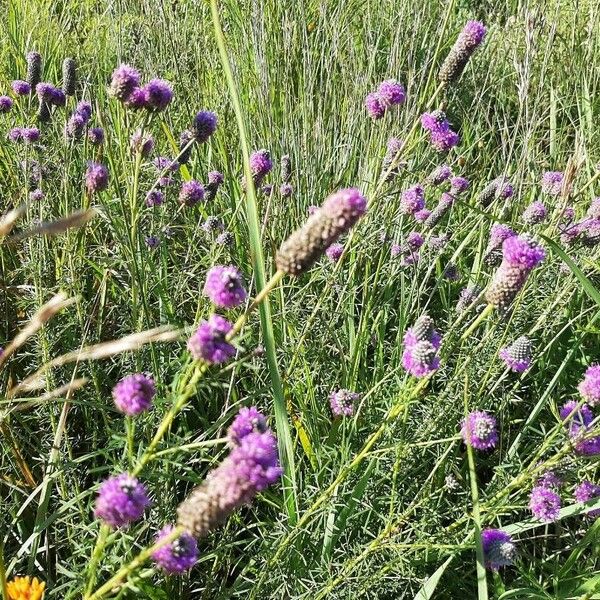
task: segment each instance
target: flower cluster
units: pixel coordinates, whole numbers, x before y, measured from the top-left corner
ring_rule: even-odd
[[[531,340],[525,336],[521,336],[510,345],[500,350],[499,356],[511,370],[518,373],[523,373],[531,366],[533,346]]]
[[[532,225],[538,224],[542,222],[546,219],[547,215],[547,210],[544,204],[540,200],[532,203],[526,208],[521,217],[521,219],[525,224]]]
[[[499,176],[486,185],[479,195],[478,200],[483,209],[490,206],[494,200],[499,199],[507,200],[509,198],[513,196],[514,192],[513,186],[507,178],[503,176]]]
[[[130,416],[134,416],[146,411],[151,407],[153,399],[156,393],[155,383],[152,377],[141,373],[137,373],[128,376],[121,380],[114,388],[112,393],[115,404],[118,410],[124,414]]]
[[[440,152],[446,152],[459,144],[460,138],[458,134],[452,130],[444,112],[440,110],[436,110],[431,113],[424,113],[421,117],[421,125],[429,134],[430,142],[434,149]]]
[[[202,321],[193,335],[189,338],[187,346],[189,351],[195,359],[204,361],[209,364],[216,364],[226,362],[234,356],[236,351],[233,345],[227,341],[227,335],[232,329],[232,324],[226,319],[219,315],[213,314],[208,319]]]
[[[139,109],[143,108],[152,112],[157,112],[165,110],[171,102],[173,98],[173,91],[170,83],[161,79],[153,79],[144,85],[140,86],[140,73],[134,68],[126,64],[121,64],[118,68],[114,70],[109,88],[109,94],[124,103],[129,107],[133,109]]]
[[[513,540],[510,534],[498,529],[484,529],[481,534],[485,565],[491,570],[496,571],[500,568],[512,565],[516,559],[517,553],[516,545]]]
[[[404,87],[399,82],[394,79],[391,79],[381,82],[376,92],[369,93],[365,100],[365,106],[370,117],[374,120],[381,119],[385,114],[387,110],[394,106],[403,104],[406,96]]]
[[[548,171],[543,174],[541,184],[542,192],[551,196],[559,196],[563,190],[564,180],[564,173],[557,171]],[[567,186],[565,190],[567,196],[571,191],[571,187]]]
[[[560,497],[554,490],[549,487],[541,486],[535,486],[531,492],[529,504],[529,508],[534,516],[538,519],[547,523],[555,521],[558,518],[561,505],[561,501]]]
[[[568,434],[574,446],[575,450],[578,454],[591,456],[600,454],[600,436],[589,436],[590,426],[595,417],[587,404],[577,402],[573,400],[564,404],[560,410],[560,417],[567,429]]]
[[[578,386],[578,389],[582,397],[592,406],[600,406],[600,364],[595,364],[588,367],[586,371],[583,379]]]
[[[486,28],[481,22],[475,21],[468,21],[461,32],[441,67],[439,74],[439,78],[443,83],[448,84],[456,80],[460,77],[470,58],[481,44],[486,34]]]
[[[217,307],[228,308],[234,308],[244,303],[247,296],[243,278],[239,270],[233,265],[227,266],[214,266],[208,271],[203,292]]]
[[[184,533],[168,544],[159,548],[152,553],[152,558],[161,569],[166,573],[176,575],[181,574],[191,569],[196,563],[198,559],[198,546],[195,538],[188,533]],[[169,536],[172,532],[174,528],[170,525],[166,525],[158,534],[156,538],[157,542]]]
[[[361,398],[361,394],[344,389],[339,389],[339,390],[332,392],[329,397],[331,411],[334,417],[352,416],[354,413],[354,408],[356,404]]]
[[[409,215],[413,215],[424,208],[425,204],[424,190],[422,186],[417,184],[402,192],[400,203],[400,212]]]
[[[402,359],[402,363],[405,369],[415,377],[424,377],[432,373],[439,368],[440,363],[440,359],[437,353],[441,345],[441,336],[434,328],[434,321],[427,315],[423,315],[417,319],[413,326],[407,330],[404,336],[404,347]]]
[[[499,438],[496,419],[491,415],[484,411],[473,411],[461,422],[461,433],[464,443],[478,450],[488,450],[492,449],[497,445]]]
[[[151,503],[145,487],[135,478],[125,473],[108,478],[102,483],[99,489],[96,501],[94,515],[108,525],[114,528],[123,527],[140,518]]]

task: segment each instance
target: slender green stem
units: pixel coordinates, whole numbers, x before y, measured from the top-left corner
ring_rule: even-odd
[[[102,524],[100,527],[94,550],[89,563],[87,584],[85,593],[84,600],[88,600],[95,584],[97,577],[97,571],[110,530],[109,525]]]
[[[460,339],[461,342],[465,341],[486,318],[493,312],[494,306],[489,303],[485,308],[465,331],[462,335]]]
[[[245,124],[237,87],[230,64],[219,14],[218,0],[211,0],[210,5],[215,36],[237,123],[244,162],[244,172],[246,184],[246,215],[252,253],[252,258],[256,287],[259,293],[265,286],[266,278],[255,188],[250,163],[250,155]],[[287,516],[293,525],[297,519],[294,451],[282,384],[277,361],[274,335],[269,301],[266,297],[260,305],[260,318],[267,360],[274,396],[274,407],[280,455],[284,472],[282,480]]]

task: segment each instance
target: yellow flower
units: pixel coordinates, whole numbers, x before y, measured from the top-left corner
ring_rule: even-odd
[[[43,596],[45,587],[45,582],[39,582],[37,578],[23,577],[17,577],[7,584],[8,600],[41,600]]]

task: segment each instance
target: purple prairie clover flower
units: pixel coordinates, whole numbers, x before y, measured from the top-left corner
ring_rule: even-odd
[[[495,448],[498,443],[499,438],[496,419],[486,411],[473,411],[461,422],[461,435],[465,443],[473,448],[486,451]]]
[[[390,248],[390,253],[392,257],[396,257],[402,254],[403,252],[403,247],[398,244],[393,243]]]
[[[325,253],[331,262],[338,262],[342,255],[344,250],[344,246],[339,243],[333,243],[326,249]]]
[[[125,101],[125,105],[129,108],[133,110],[140,110],[146,107],[146,92],[144,88],[139,87],[135,87],[131,92]]]
[[[228,231],[224,231],[219,234],[215,240],[216,244],[229,247],[233,245],[234,237],[232,233]]]
[[[489,240],[484,254],[485,260],[488,264],[496,262],[496,258],[501,257],[501,253],[497,252],[498,250],[502,248],[503,242],[510,237],[516,236],[516,233],[511,228],[506,225],[498,223],[494,223],[491,227]]]
[[[196,142],[200,143],[204,143],[213,135],[217,128],[217,116],[214,112],[208,111],[200,111],[195,115],[192,126],[192,129]]]
[[[66,104],[66,96],[63,90],[57,88],[53,88],[51,102],[54,106],[59,107],[64,107]]]
[[[589,219],[600,219],[600,197],[595,197],[592,201],[586,213],[586,217]]]
[[[331,411],[335,418],[350,416],[354,415],[354,410],[356,403],[361,399],[361,394],[344,389],[339,389],[339,390],[332,392],[329,397]]]
[[[253,152],[250,157],[250,167],[255,185],[258,185],[272,169],[273,165],[269,152],[265,149],[260,149],[260,150]]]
[[[84,117],[87,123],[91,118],[93,110],[90,102],[83,100],[78,103],[75,110],[75,113],[79,114]]]
[[[541,487],[558,489],[562,485],[562,481],[553,470],[546,471],[537,479],[536,486]]]
[[[457,133],[450,129],[444,132],[432,132],[430,135],[430,141],[433,148],[439,152],[447,152],[460,143],[460,137]]]
[[[596,456],[600,455],[600,436],[597,436],[585,439],[580,441],[575,444],[575,450],[577,454],[584,456]]]
[[[203,291],[203,294],[209,298],[217,307],[224,308],[233,308],[239,306],[245,302],[247,295],[242,275],[238,269],[232,265],[227,266],[214,266],[208,271]]]
[[[419,252],[410,250],[403,255],[400,264],[401,267],[407,267],[416,265],[420,261],[420,256]]]
[[[205,189],[206,194],[205,197],[207,202],[212,201],[215,197],[220,187],[224,181],[224,177],[222,173],[218,171],[210,171],[208,174],[208,183]]]
[[[423,223],[427,221],[427,220],[431,214],[431,211],[425,208],[414,213],[413,216],[417,222]]]
[[[400,203],[400,209],[401,213],[415,215],[413,214],[423,209],[425,205],[424,192],[423,187],[417,184],[402,192]]]
[[[173,575],[179,575],[191,569],[197,562],[199,553],[197,543],[194,537],[185,531],[177,538],[167,545],[160,548],[152,553],[152,559],[164,572]],[[174,528],[170,525],[166,525],[158,534],[156,538],[157,542],[169,536]]]
[[[46,82],[40,82],[35,86],[35,90],[37,95],[40,100],[48,104],[52,104],[54,97],[56,88],[50,83]]]
[[[596,406],[600,405],[600,364],[593,364],[587,368],[583,380],[579,383],[578,388],[580,395],[592,406]]]
[[[425,223],[426,228],[433,228],[444,216],[455,202],[455,199],[453,195],[446,192],[442,193],[442,194],[437,206],[435,208],[430,214],[428,218]]]
[[[559,495],[551,489],[543,486],[536,486],[532,489],[528,506],[535,518],[546,523],[553,522],[558,518],[561,505],[561,500]]]
[[[439,74],[440,81],[447,85],[455,81],[460,77],[470,58],[481,44],[486,34],[486,28],[480,21],[468,21],[461,32],[441,67]]]
[[[430,113],[424,113],[421,117],[421,126],[427,131],[431,133],[446,133],[449,129],[449,123],[444,112],[440,110],[436,110]]]
[[[583,244],[589,247],[593,247],[600,243],[600,219],[587,219],[584,231]]]
[[[562,243],[565,245],[571,245],[578,241],[581,237],[585,231],[585,223],[581,222],[577,223],[573,223],[561,228],[561,234],[560,238]]]
[[[424,242],[423,236],[419,233],[415,231],[411,231],[407,236],[407,246],[413,250],[416,250],[423,246]]]
[[[151,376],[141,373],[136,373],[128,376],[119,381],[113,389],[112,394],[114,402],[118,410],[124,414],[130,416],[135,416],[150,409],[156,392],[155,383]]]
[[[145,488],[136,478],[125,473],[107,478],[100,486],[96,501],[94,515],[113,528],[123,527],[141,518],[145,510],[151,503]]]
[[[181,187],[178,199],[181,204],[186,206],[191,207],[204,200],[205,192],[204,188],[200,182],[194,180],[190,180],[183,183]]]
[[[41,189],[37,188],[29,193],[29,199],[32,201],[40,201],[44,199],[45,195],[43,191]]]
[[[577,401],[572,400],[564,404],[561,408],[559,412],[561,420],[565,422],[570,437],[572,438],[577,437],[588,429],[594,418],[593,414],[588,405],[584,403],[580,406]]]
[[[202,360],[209,364],[216,364],[225,362],[232,358],[236,352],[235,348],[226,339],[227,334],[232,330],[232,324],[222,316],[213,314],[207,320],[201,321],[195,333],[189,338],[187,346],[193,357],[198,360]]]
[[[273,185],[271,184],[266,184],[261,187],[259,191],[265,196],[270,196],[272,193],[273,189]]]
[[[292,194],[293,193],[293,189],[292,185],[288,183],[283,183],[280,187],[279,191],[282,198],[289,198]]]
[[[365,99],[365,107],[370,117],[374,120],[379,120],[384,116],[385,112],[385,108],[384,104],[381,99],[377,93],[373,92],[368,94]]]
[[[444,269],[443,274],[444,278],[450,281],[458,281],[460,278],[460,273],[457,267],[454,263],[448,263]]]
[[[86,187],[89,194],[103,191],[107,189],[109,181],[109,173],[107,167],[100,163],[88,161],[85,177]]]
[[[434,169],[428,176],[425,182],[427,186],[428,185],[436,186],[440,185],[446,181],[450,178],[452,173],[450,168],[447,164],[442,164]]]
[[[22,129],[22,136],[23,140],[27,143],[34,143],[39,141],[40,137],[40,130],[36,127],[28,127]]]
[[[467,310],[473,305],[477,302],[481,292],[481,290],[478,286],[470,285],[461,290],[459,294],[459,299],[456,306],[456,310],[458,314],[461,314]]]
[[[499,199],[507,200],[508,198],[512,197],[514,190],[510,182],[504,176],[500,176],[488,183],[480,193],[478,199],[479,202],[484,209],[490,206],[494,200]]]
[[[41,81],[42,63],[42,57],[40,53],[36,51],[31,51],[26,55],[27,71],[26,80],[32,89]]]
[[[517,549],[512,537],[507,533],[498,529],[484,529],[481,535],[485,564],[487,568],[496,571],[503,567],[510,566],[514,563],[517,555]]]
[[[268,429],[267,421],[264,415],[255,407],[242,407],[232,422],[227,433],[228,440],[231,447],[239,446],[242,440],[248,435],[252,433],[265,433]]]
[[[537,201],[530,204],[522,214],[521,219],[525,224],[532,225],[538,224],[542,222],[546,219],[547,215],[547,210],[544,204],[541,201]]]
[[[75,113],[69,118],[65,127],[65,137],[72,139],[80,139],[83,135],[86,123],[86,121],[83,115]]]
[[[442,252],[448,244],[450,240],[450,233],[444,232],[437,236],[431,236],[428,241],[428,245],[434,250],[438,252]]]
[[[130,142],[130,148],[132,153],[140,153],[142,157],[147,158],[151,153],[154,148],[155,142],[151,135],[143,133],[141,130],[137,130],[131,135]]]
[[[455,176],[450,179],[450,183],[451,187],[450,192],[453,196],[456,196],[467,190],[469,188],[470,184],[469,180],[463,177],[459,176]]]
[[[148,192],[146,196],[145,201],[146,206],[150,207],[161,206],[164,202],[164,194],[159,190],[154,189]]]
[[[583,480],[576,488],[574,492],[575,499],[579,502],[583,503],[593,499],[600,497],[600,486],[595,484],[588,480]],[[587,510],[585,514],[590,517],[596,517],[600,516],[600,509],[594,509],[592,510]]]
[[[164,156],[158,156],[152,161],[153,165],[158,172],[164,172],[162,171],[170,172],[174,172],[178,170],[179,166],[178,162],[168,157]]]
[[[20,80],[16,80],[11,83],[11,87],[15,95],[20,96],[25,96],[31,94],[31,88],[30,84],[26,81]]]
[[[160,244],[160,239],[156,236],[153,235],[145,237],[145,242],[149,249],[153,250],[157,248]]]
[[[384,108],[388,108],[394,105],[399,105],[404,103],[406,95],[404,87],[395,79],[384,80],[379,86],[377,93],[380,101]]]
[[[511,370],[518,373],[522,373],[528,369],[531,365],[533,348],[531,340],[525,336],[521,336],[510,345],[500,350],[499,356]]]
[[[432,318],[425,314],[419,317],[411,328],[407,329],[404,338],[404,344],[406,348],[412,348],[418,343],[424,341],[430,342],[437,351],[440,348],[442,339],[440,334],[434,329],[434,322]]]
[[[64,94],[70,96],[74,96],[76,87],[77,79],[76,70],[77,72],[77,66],[76,61],[72,58],[66,58],[63,62],[62,69],[63,81],[62,85]]]
[[[204,536],[222,522],[236,509],[245,504],[249,504],[257,494],[280,479],[282,470],[279,464],[276,438],[270,430],[263,433],[254,432],[246,435],[217,468],[208,474],[204,483],[194,490],[178,508],[178,525],[197,538]]]
[[[440,362],[440,358],[437,356],[435,347],[430,341],[421,341],[410,347],[405,347],[402,358],[403,367],[412,375],[419,378],[424,377],[429,375],[439,368]]]
[[[134,89],[138,87],[140,83],[140,74],[136,69],[126,64],[122,64],[113,71],[111,81],[109,88],[109,94],[122,102],[128,100]]]
[[[503,259],[512,266],[517,266],[527,271],[530,271],[541,263],[544,259],[546,254],[544,249],[532,238],[526,234],[521,236],[514,236],[510,237],[503,242]]]
[[[88,130],[88,139],[91,144],[95,146],[99,146],[104,143],[105,137],[104,129],[100,127],[93,127]]]
[[[556,171],[548,171],[543,174],[541,184],[542,192],[551,196],[559,196],[562,190],[564,179],[564,173]]]
[[[9,113],[13,106],[13,100],[8,96],[0,96],[0,114],[4,114]]]
[[[207,232],[210,233],[217,231],[223,231],[223,225],[222,221],[217,217],[212,215],[208,216],[202,226],[202,229]]]
[[[276,256],[276,262],[277,268],[287,274],[297,276],[305,272],[325,251],[331,244],[335,242],[345,233],[365,214],[367,207],[367,200],[357,188],[346,188],[338,191],[330,195],[316,212],[308,218],[304,225],[293,233],[281,246]]]
[[[173,99],[173,91],[170,83],[161,79],[152,79],[142,88],[145,96],[145,108],[154,111],[161,111],[165,110]]]
[[[566,206],[563,210],[561,216],[562,221],[567,224],[572,222],[574,220],[575,216],[575,210],[573,206]]]

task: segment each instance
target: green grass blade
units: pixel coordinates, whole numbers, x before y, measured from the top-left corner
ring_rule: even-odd
[[[439,582],[449,564],[453,561],[454,556],[451,556],[427,579],[413,600],[431,600]]]

